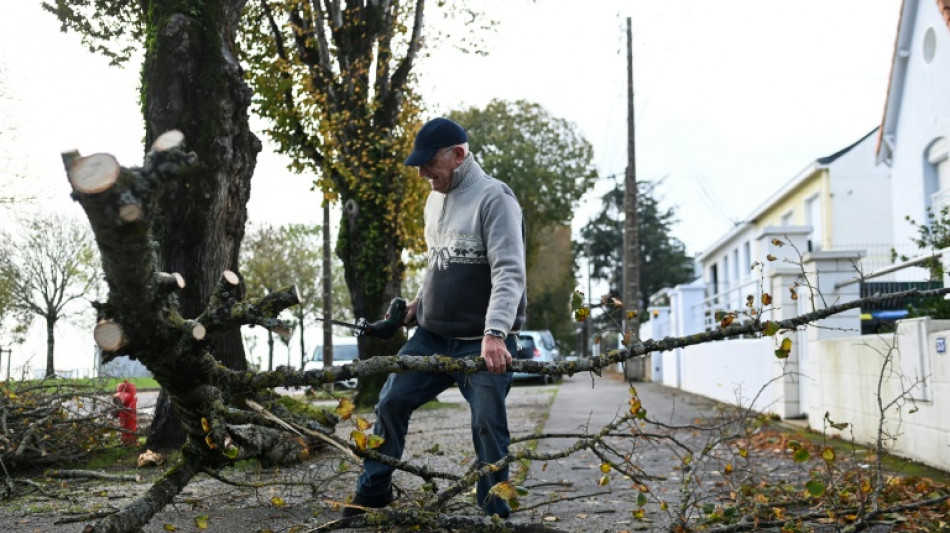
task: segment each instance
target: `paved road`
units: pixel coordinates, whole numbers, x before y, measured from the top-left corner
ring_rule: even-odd
[[[636,502],[638,491],[630,489],[634,483],[615,472],[610,472],[608,485],[600,485],[602,461],[589,450],[581,450],[566,458],[547,462],[536,461],[532,463],[529,480],[524,485],[538,487],[524,503],[526,507],[541,501],[554,501],[528,512],[530,517],[517,512],[514,516],[520,520],[542,520],[550,526],[569,531],[602,531],[645,530],[666,531],[670,521],[655,502],[645,505],[647,520],[635,519],[633,514],[639,507]],[[544,428],[544,433],[595,433],[629,409],[630,387],[618,373],[602,376],[578,375],[564,380],[551,408],[550,416]],[[703,417],[715,417],[715,404],[707,399],[654,383],[634,383],[637,394],[650,419],[670,425],[684,425]],[[655,493],[673,500],[681,478],[679,474],[680,460],[669,446],[653,442],[636,444],[629,439],[617,442],[631,451],[634,463],[650,474],[667,477],[665,481],[645,481]],[[546,439],[538,444],[539,452],[554,452],[570,446],[576,439]],[[708,438],[683,429],[684,436],[677,433],[677,439]]]

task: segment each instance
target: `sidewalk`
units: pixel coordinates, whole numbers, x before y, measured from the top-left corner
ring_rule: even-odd
[[[546,501],[553,501],[516,514],[518,520],[540,520],[548,526],[567,531],[667,531],[666,516],[655,503],[648,503],[644,508],[647,520],[635,519],[632,513],[639,508],[636,503],[638,493],[633,483],[617,472],[609,473],[610,482],[602,487],[598,482],[604,474],[600,470],[601,460],[589,450],[582,450],[560,460],[532,463],[529,478],[524,484],[531,491],[521,504],[525,509]],[[617,372],[605,373],[602,378],[586,374],[565,378],[551,409],[544,433],[595,433],[629,410],[630,386]],[[650,420],[673,425],[689,424],[699,418],[716,416],[716,404],[707,399],[654,383],[638,382],[633,384]],[[681,477],[679,471],[681,461],[667,445],[641,442],[635,445],[628,439],[618,445],[635,451],[633,462],[651,475],[667,477],[666,481],[645,481],[655,493],[669,493],[671,501],[675,499]],[[548,439],[538,443],[538,452],[553,452],[569,447],[577,439]],[[683,430],[683,435],[677,434],[677,440],[686,441],[697,432]]]

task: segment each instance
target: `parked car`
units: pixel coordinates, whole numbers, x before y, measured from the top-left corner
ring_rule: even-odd
[[[552,362],[561,360],[557,342],[549,330],[524,330],[518,334],[519,349],[516,355],[518,359],[529,359],[544,362]],[[515,372],[512,379],[519,380],[537,379],[546,384],[555,382],[560,380],[560,376],[546,374]]]
[[[341,337],[333,339],[333,366],[340,366],[351,363],[358,360],[358,347],[356,337]],[[304,370],[321,370],[324,368],[323,359],[323,345],[315,346],[311,359],[304,363]],[[346,380],[336,382],[336,385],[351,389],[356,387],[357,383],[357,378],[351,378]]]

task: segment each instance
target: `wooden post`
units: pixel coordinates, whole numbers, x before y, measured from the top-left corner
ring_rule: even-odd
[[[322,274],[323,284],[323,317],[333,317],[332,300],[332,281],[330,244],[331,240],[330,227],[330,209],[329,202],[325,197],[323,205],[323,270]],[[332,323],[328,320],[323,320],[323,349],[322,354],[323,368],[331,368],[333,363],[333,348]],[[333,390],[333,383],[328,386]]]
[[[631,18],[627,16],[628,110],[628,141],[627,145],[628,159],[625,180],[624,209],[625,213],[623,257],[623,301],[625,310],[634,312],[632,317],[624,321],[624,333],[631,332],[638,334],[639,318],[639,257],[636,168],[635,153],[634,100],[632,34],[632,25]],[[626,377],[632,379],[643,379],[642,359],[632,359],[626,363]]]

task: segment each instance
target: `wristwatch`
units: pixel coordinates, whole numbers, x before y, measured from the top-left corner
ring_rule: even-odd
[[[487,329],[484,333],[485,336],[489,336],[498,337],[503,339],[507,336],[503,331],[495,329]]]

